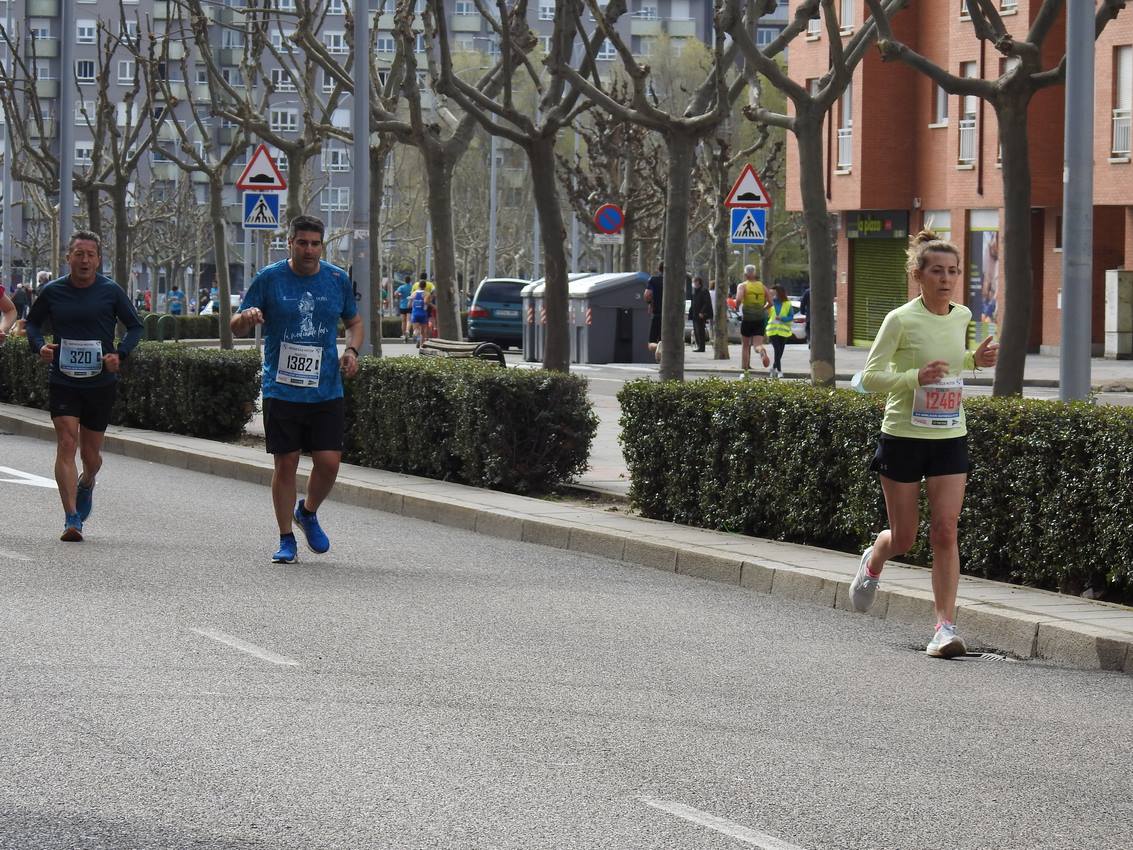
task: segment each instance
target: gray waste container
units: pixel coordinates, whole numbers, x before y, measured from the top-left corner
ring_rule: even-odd
[[[546,326],[543,293],[545,285],[545,278],[541,278],[523,287],[521,292],[523,315],[523,355],[525,361],[539,362],[543,360]],[[573,273],[568,276],[568,281],[572,282],[588,277],[587,273]],[[568,321],[573,324],[573,310],[568,306]],[[574,343],[572,335],[571,362],[580,362],[574,359]]]
[[[654,358],[648,347],[650,316],[643,294],[650,275],[642,272],[591,275],[570,284],[570,297],[573,307],[572,314],[578,317],[578,323],[572,326],[572,361],[580,363],[653,362]]]

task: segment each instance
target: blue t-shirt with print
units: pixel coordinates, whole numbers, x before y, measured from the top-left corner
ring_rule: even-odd
[[[298,276],[291,268],[287,259],[265,267],[257,274],[243,299],[240,309],[259,308],[263,313],[264,361],[262,383],[264,397],[296,402],[314,403],[343,397],[343,390],[336,340],[338,319],[349,320],[358,314],[352,284],[344,270],[321,260],[319,271],[309,276]],[[281,346],[285,342],[297,346],[318,346],[322,355],[317,386],[297,386],[277,380]]]
[[[410,309],[410,297],[413,291],[413,284],[409,281],[399,286],[395,291],[399,298],[399,309],[406,310]]]

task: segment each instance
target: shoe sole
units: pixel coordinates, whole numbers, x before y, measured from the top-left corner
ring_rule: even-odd
[[[929,657],[949,659],[965,654],[967,650],[965,645],[961,639],[957,638],[936,649],[926,648],[926,653]]]
[[[287,559],[285,558],[278,558],[273,556],[270,562],[278,564],[285,564],[296,563],[298,560],[297,556],[294,558]]]
[[[60,540],[64,542],[83,542],[83,537],[82,532],[74,528],[66,528],[60,538]]]

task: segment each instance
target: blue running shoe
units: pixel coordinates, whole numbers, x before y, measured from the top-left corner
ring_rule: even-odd
[[[328,537],[321,528],[318,522],[316,513],[306,513],[305,508],[305,500],[300,500],[293,515],[304,534],[308,547],[315,553],[326,553],[330,547],[330,542]]]
[[[81,542],[83,539],[82,529],[84,524],[78,512],[65,515],[65,527],[60,539],[66,542]]]
[[[76,497],[76,509],[80,519],[84,522],[87,520],[93,509],[93,496],[94,484],[88,485],[84,484],[82,478],[80,478],[77,486]]]
[[[272,563],[293,563],[297,561],[297,542],[293,534],[288,534],[280,537],[280,543],[279,550],[273,554],[271,559]]]

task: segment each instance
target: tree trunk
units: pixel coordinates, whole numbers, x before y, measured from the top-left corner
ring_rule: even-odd
[[[87,209],[88,229],[102,237],[102,225],[99,201],[100,197],[100,190],[95,187],[91,187],[82,192],[85,205]]]
[[[621,267],[624,272],[632,272],[638,270],[635,263],[635,252],[634,248],[637,240],[636,216],[629,211],[630,204],[629,199],[635,196],[637,191],[637,177],[632,147],[627,147],[623,164],[625,169],[624,189],[622,197],[626,200],[626,208],[624,212],[623,233],[623,243],[621,253]]]
[[[566,232],[560,207],[556,180],[555,135],[533,138],[526,150],[530,161],[535,203],[539,219],[544,252],[544,303],[547,319],[544,341],[543,365],[546,370],[569,372],[570,356],[568,313],[569,298],[566,250]]]
[[[382,315],[380,293],[383,270],[382,263],[382,234],[380,223],[382,200],[384,192],[385,164],[387,153],[386,147],[380,144],[368,148],[370,163],[370,248],[370,263],[371,309],[370,326],[367,330],[368,338],[371,341],[374,355],[380,357],[382,353]],[[391,272],[389,291],[392,304],[394,286]]]
[[[114,252],[114,278],[124,290],[128,287],[130,264],[129,235],[130,229],[128,215],[126,188],[123,186],[111,193],[114,224],[115,247]]]
[[[287,183],[285,221],[289,222],[304,213],[302,199],[304,171],[308,157],[304,153],[287,151]],[[285,223],[280,221],[281,226]]]
[[[215,268],[218,291],[218,320],[220,336],[220,348],[228,350],[233,349],[233,338],[229,322],[230,316],[230,280],[227,255],[225,212],[223,197],[224,177],[221,169],[217,169],[209,174],[209,198]]]
[[[1005,283],[998,295],[1003,301],[999,332],[1000,351],[994,379],[993,394],[997,396],[1022,395],[1026,353],[1030,335],[1033,289],[1031,214],[1031,174],[1029,164],[1027,117],[1029,94],[1011,101],[1006,98],[995,106],[1002,147],[1002,175],[1004,198],[1004,219],[999,246],[1000,256],[1000,279]]]
[[[438,333],[442,339],[458,340],[462,339],[456,283],[455,244],[452,210],[452,163],[443,151],[427,145],[420,150],[425,164],[428,188],[427,199],[429,215],[432,225],[433,249],[433,277],[435,288]]]
[[[728,310],[727,301],[729,288],[728,273],[731,257],[729,252],[730,214],[724,204],[729,188],[727,170],[727,149],[722,139],[717,139],[717,148],[713,164],[717,201],[714,214],[713,274],[715,283],[713,310],[714,314],[714,360],[726,360],[730,358],[728,332]]]
[[[660,376],[662,380],[684,380],[684,333],[689,197],[697,138],[683,132],[678,128],[673,128],[666,136],[666,144],[669,160],[665,224],[664,263]]]
[[[820,386],[833,386],[835,377],[835,341],[834,304],[835,295],[834,260],[832,249],[833,236],[824,187],[823,114],[816,110],[810,114],[801,112],[796,116],[793,130],[798,145],[800,183],[808,244],[810,287],[811,291],[810,314],[811,339],[810,344],[811,375],[813,383]]]

